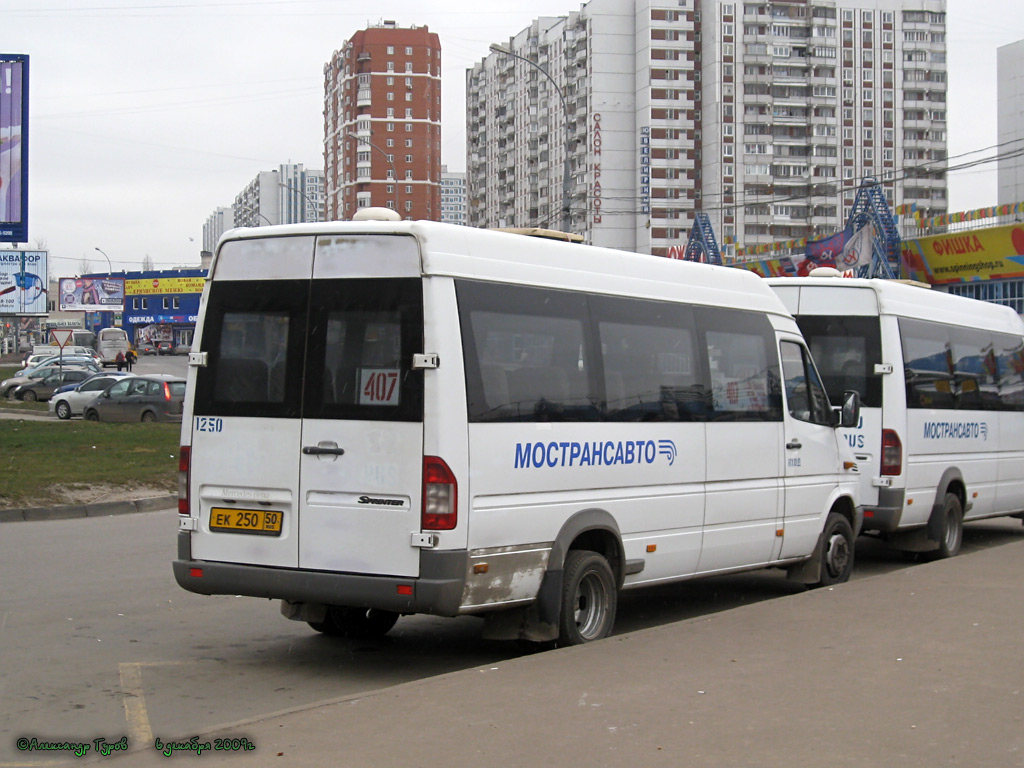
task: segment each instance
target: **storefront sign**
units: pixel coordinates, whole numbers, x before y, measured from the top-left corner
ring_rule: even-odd
[[[1014,224],[902,241],[902,257],[906,278],[934,284],[957,283],[971,281],[1024,277],[1024,225]]]

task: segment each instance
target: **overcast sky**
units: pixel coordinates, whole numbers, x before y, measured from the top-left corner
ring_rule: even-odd
[[[203,224],[216,207],[231,205],[236,194],[259,173],[290,161],[321,169],[323,133],[323,66],[353,32],[389,19],[401,26],[426,25],[440,36],[442,51],[442,161],[452,170],[464,171],[464,71],[487,54],[489,43],[504,41],[541,15],[562,15],[581,6],[574,0],[490,0],[479,5],[458,0],[381,0],[371,3],[327,0],[0,0],[0,52],[30,55],[30,178],[29,233],[31,245],[42,244],[50,251],[51,278],[77,273],[83,257],[97,271],[107,266],[97,247],[108,253],[115,270],[138,269],[147,254],[160,267],[198,264]],[[1007,11],[1021,0],[948,0],[949,100],[949,150],[952,158],[996,145],[996,48],[1024,38],[1024,14]],[[995,164],[950,175],[950,211],[996,204]]]

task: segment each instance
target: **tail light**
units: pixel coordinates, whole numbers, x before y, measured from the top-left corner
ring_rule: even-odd
[[[190,446],[181,446],[179,456],[178,491],[178,510],[180,515],[190,515],[189,483],[190,475],[190,467],[191,451]]]
[[[163,385],[163,389],[164,397],[165,401],[170,402],[172,399],[171,391],[168,383],[164,381]]]
[[[900,475],[902,470],[902,446],[900,438],[896,432],[885,428],[882,432],[881,461],[881,475]]]
[[[423,530],[453,530],[457,524],[457,483],[454,475],[446,463],[438,457],[425,456],[423,468],[423,497],[421,517]]]

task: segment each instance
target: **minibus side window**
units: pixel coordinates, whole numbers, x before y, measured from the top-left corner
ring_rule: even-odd
[[[948,329],[950,334],[954,372],[954,391],[956,408],[963,410],[1000,410],[996,365],[994,361],[992,336],[988,332],[968,328],[952,327]]]
[[[585,335],[587,313],[585,295],[571,292],[465,281],[456,281],[466,370],[468,413],[470,422],[506,422],[525,421],[546,422],[593,421],[599,419],[598,398],[593,392],[591,353]]]
[[[830,405],[823,386],[805,351],[799,344],[783,341],[780,346],[782,358],[782,369],[785,387],[787,406],[790,415],[799,420],[824,425],[831,425]]]
[[[1006,411],[1024,411],[1024,339],[1010,335],[996,334],[994,338],[994,355],[998,381],[1000,408]]]
[[[600,343],[605,401],[604,415],[608,421],[696,421],[705,419],[711,401],[706,387],[701,356],[697,353],[695,320],[690,306],[663,302],[591,296],[590,301]]]
[[[774,332],[767,317],[752,312],[715,308],[699,308],[696,313],[707,356],[711,385],[711,405],[710,420],[729,421],[782,421],[782,402],[778,356],[775,345]]]
[[[953,353],[947,327],[932,323],[900,318],[899,323],[903,351],[907,404],[907,408],[926,408],[953,409],[955,405],[953,363]]]

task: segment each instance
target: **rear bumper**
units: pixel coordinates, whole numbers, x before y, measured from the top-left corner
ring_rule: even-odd
[[[905,490],[901,489],[881,488],[879,492],[879,503],[875,505],[867,505],[864,509],[864,520],[863,531],[894,532],[900,525],[904,504]]]
[[[465,550],[441,551],[423,550],[421,554],[419,578],[406,578],[316,571],[194,560],[179,556],[173,563],[174,578],[182,588],[198,594],[213,595],[240,595],[286,600],[293,603],[316,603],[341,606],[373,608],[401,613],[423,613],[450,617],[458,615],[463,594],[468,555]],[[411,594],[399,594],[399,587],[408,592],[411,586]],[[179,537],[189,537],[189,532],[179,532]],[[183,543],[179,538],[179,550]]]

